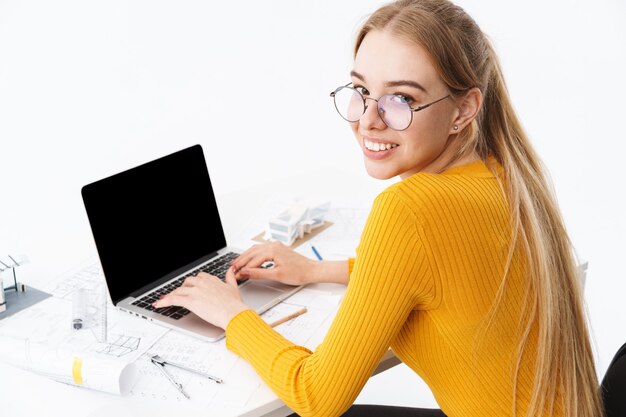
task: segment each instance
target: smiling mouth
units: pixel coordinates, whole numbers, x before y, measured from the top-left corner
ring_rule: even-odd
[[[375,142],[365,139],[363,139],[364,147],[369,150],[375,152],[389,150],[399,146],[398,144],[390,143],[385,143]]]

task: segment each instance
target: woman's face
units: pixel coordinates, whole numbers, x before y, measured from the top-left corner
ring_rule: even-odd
[[[402,179],[418,172],[437,172],[450,160],[457,146],[453,144],[459,130],[454,130],[455,121],[460,114],[453,98],[447,98],[431,106],[413,114],[412,122],[406,130],[396,131],[386,126],[378,114],[376,102],[367,99],[367,109],[359,121],[350,124],[362,151],[366,169],[369,175],[378,179],[388,179],[399,175]],[[424,49],[418,45],[404,40],[386,31],[372,31],[366,35],[355,58],[354,69],[351,74],[353,86],[362,93],[364,97],[377,99],[386,94],[402,95],[412,108],[432,102],[446,96],[449,92],[437,73]],[[392,145],[391,149],[386,149],[388,144]],[[385,150],[376,150],[384,146]]]

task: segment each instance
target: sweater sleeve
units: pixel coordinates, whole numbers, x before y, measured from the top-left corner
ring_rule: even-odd
[[[348,258],[348,270],[349,274],[351,274],[354,268],[355,258]]]
[[[228,348],[248,361],[271,388],[292,410],[303,416],[333,416],[342,414],[353,402],[406,320],[412,310],[433,300],[435,290],[422,242],[418,235],[418,225],[415,215],[395,193],[387,191],[376,198],[357,249],[357,256],[344,299],[324,341],[313,352],[289,342],[271,328],[251,310],[244,311],[231,320],[227,327],[226,342]]]

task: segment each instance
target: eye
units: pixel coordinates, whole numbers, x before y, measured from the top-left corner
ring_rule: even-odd
[[[368,90],[364,87],[355,85],[353,88],[364,96],[366,96],[370,94]]]
[[[399,102],[407,104],[410,104],[414,102],[415,100],[410,96],[403,94],[394,94],[394,98]]]

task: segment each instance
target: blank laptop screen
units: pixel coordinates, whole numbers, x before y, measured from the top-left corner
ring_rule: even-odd
[[[226,246],[225,238],[201,146],[197,145],[82,187],[82,195],[112,300],[117,303],[130,294],[180,268],[196,261]]]

